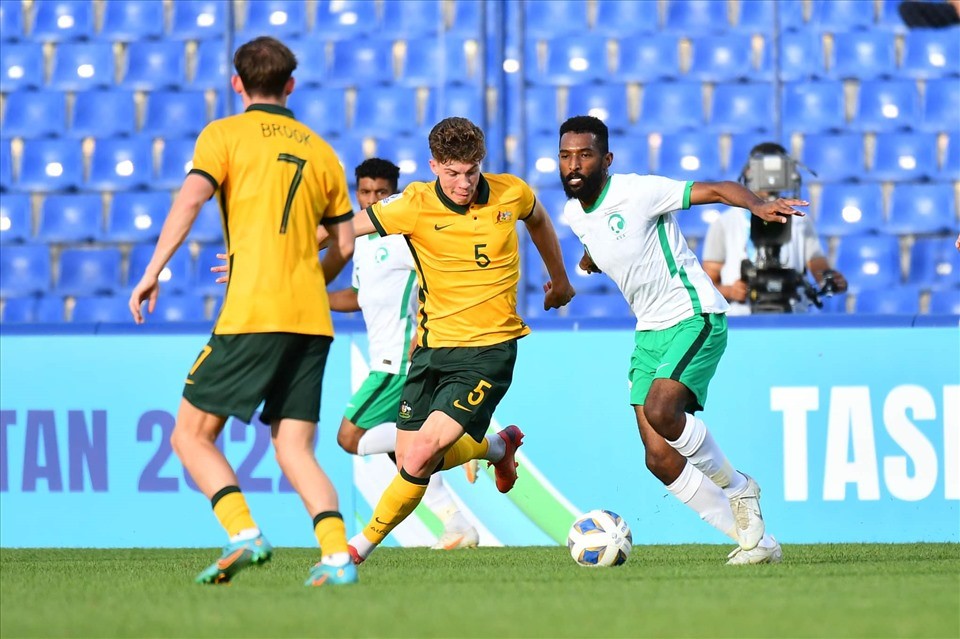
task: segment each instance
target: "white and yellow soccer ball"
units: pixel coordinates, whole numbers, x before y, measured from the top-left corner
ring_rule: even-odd
[[[573,559],[581,566],[593,567],[622,565],[627,559],[632,549],[632,534],[626,521],[614,512],[607,510],[592,510],[579,517],[572,525],[568,536],[567,545]]]

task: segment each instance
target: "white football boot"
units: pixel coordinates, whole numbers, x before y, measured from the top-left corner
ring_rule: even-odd
[[[727,565],[775,564],[782,562],[782,550],[781,546],[772,535],[768,538],[774,545],[767,547],[761,543],[751,550],[744,550],[738,547],[728,554],[728,558]]]
[[[452,550],[466,548],[474,548],[478,546],[479,540],[479,536],[477,530],[472,526],[464,530],[445,530],[436,543],[432,548],[436,550]]]
[[[751,550],[755,548],[763,537],[765,529],[759,502],[760,494],[760,488],[755,480],[748,475],[744,475],[747,480],[747,485],[743,492],[737,496],[729,499],[735,518],[739,545],[742,550]]]

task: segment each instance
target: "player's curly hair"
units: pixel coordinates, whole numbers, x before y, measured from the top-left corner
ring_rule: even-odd
[[[593,116],[587,115],[572,116],[562,123],[559,132],[560,138],[567,132],[578,133],[589,133],[594,135],[597,143],[598,149],[601,155],[606,155],[609,151],[609,134],[608,129],[603,121]]]
[[[283,97],[284,88],[297,66],[297,59],[290,49],[277,39],[270,37],[262,36],[248,42],[239,47],[234,55],[233,64],[243,84],[245,92],[250,96],[269,97]]]
[[[393,192],[397,192],[400,172],[399,167],[393,163],[387,160],[379,158],[368,158],[355,168],[355,175],[358,186],[360,178],[385,179],[390,183]]]
[[[429,146],[433,157],[438,163],[445,164],[449,162],[478,163],[482,161],[486,155],[485,140],[482,130],[469,120],[461,117],[450,117],[440,121],[434,126],[429,135]]]

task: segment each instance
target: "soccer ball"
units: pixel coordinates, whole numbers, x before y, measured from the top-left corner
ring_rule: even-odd
[[[629,526],[623,518],[610,510],[591,510],[580,517],[573,523],[568,536],[567,545],[572,557],[579,565],[589,567],[622,565],[627,560],[632,548],[632,536]]]

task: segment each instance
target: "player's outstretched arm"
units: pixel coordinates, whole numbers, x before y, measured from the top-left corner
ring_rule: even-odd
[[[140,280],[133,290],[128,305],[134,320],[138,325],[144,322],[141,306],[144,301],[148,301],[147,312],[153,313],[159,292],[159,275],[173,255],[185,240],[202,206],[216,191],[208,179],[196,174],[190,174],[186,178],[166,218],[156,245],[154,253]]]
[[[547,268],[550,279],[544,285],[544,309],[559,308],[566,305],[575,296],[575,291],[566,273],[562,254],[557,236],[549,216],[538,200],[532,213],[523,220],[526,224],[528,232],[542,259]]]
[[[695,182],[691,190],[690,201],[692,205],[701,204],[720,203],[749,210],[755,215],[766,221],[785,223],[788,215],[805,216],[803,212],[793,208],[797,206],[806,206],[810,203],[804,200],[779,198],[770,202],[766,202],[741,184],[730,181],[722,182]]]
[[[321,261],[325,282],[332,282],[351,258],[354,250],[354,229],[351,219],[346,219],[337,223],[325,225],[330,237],[327,243],[327,249]]]

